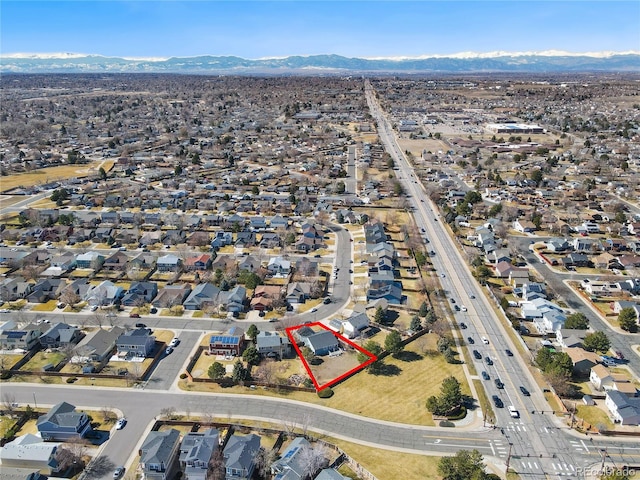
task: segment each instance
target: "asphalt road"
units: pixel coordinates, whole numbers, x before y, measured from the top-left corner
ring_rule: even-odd
[[[418,182],[414,172],[399,148],[392,130],[378,106],[373,95],[368,95],[369,105],[378,123],[380,137],[398,168],[397,177],[402,183],[413,204],[415,221],[430,240],[429,248],[435,251],[432,261],[441,276],[440,281],[448,297],[469,310],[455,314],[457,322],[464,321],[469,327],[462,332],[465,338],[471,336],[475,341],[474,347],[482,354],[482,360],[472,359],[477,372],[487,371],[491,378],[483,383],[488,396],[498,395],[506,406],[513,405],[520,413],[520,419],[513,419],[505,408],[494,408],[497,426],[503,430],[512,455],[524,458],[538,457],[536,461],[527,460],[512,464],[520,474],[533,478],[547,478],[572,473],[570,468],[559,468],[557,461],[563,466],[575,466],[576,448],[568,435],[558,434],[557,422],[550,413],[547,403],[499,319],[495,317],[491,306],[439,218],[436,207],[431,204],[422,185]],[[531,392],[531,396],[525,397],[520,393],[519,386],[524,386]],[[497,376],[505,385],[503,389],[498,389],[493,381]],[[506,348],[517,354],[513,356],[506,356]],[[493,361],[493,365],[488,365],[485,359],[488,355]],[[481,337],[488,339],[488,345],[482,342]]]

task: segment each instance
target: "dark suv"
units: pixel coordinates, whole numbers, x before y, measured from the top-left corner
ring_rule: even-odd
[[[497,395],[493,395],[492,398],[494,404],[496,408],[503,408],[504,406],[504,405],[501,399]]]
[[[482,356],[477,350],[473,350],[473,354],[476,359],[480,360],[482,357]]]
[[[504,385],[499,378],[495,378],[494,380],[495,384],[498,389],[504,389]]]
[[[523,386],[520,386],[519,388],[521,392],[524,396],[530,396],[530,392]]]

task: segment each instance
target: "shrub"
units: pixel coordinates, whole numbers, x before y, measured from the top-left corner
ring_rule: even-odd
[[[185,379],[187,378],[187,374],[183,372],[183,374],[182,372],[179,376],[180,379]]]
[[[66,379],[66,383],[70,384],[75,382],[77,381],[77,377],[71,377]]]
[[[450,421],[443,420],[439,422],[439,426],[442,427],[455,427],[455,425],[454,423]]]
[[[447,415],[447,419],[450,420],[460,420],[466,417],[467,411],[466,409],[463,405],[458,411],[458,412],[452,415]]]
[[[333,397],[334,391],[329,387],[319,391],[318,392],[317,394],[319,398],[330,398],[332,395]]]
[[[3,371],[0,375],[0,379],[5,380],[11,378],[11,373],[8,371]]]

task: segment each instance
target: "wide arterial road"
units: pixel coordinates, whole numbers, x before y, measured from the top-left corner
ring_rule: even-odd
[[[497,394],[506,406],[514,406],[520,413],[520,418],[512,418],[506,408],[494,408],[496,423],[509,447],[512,467],[527,478],[553,478],[565,475],[578,476],[577,469],[582,466],[578,460],[579,455],[591,460],[600,453],[589,438],[588,445],[581,438],[566,434],[561,421],[551,413],[543,394],[537,386],[523,358],[519,355],[503,325],[472,275],[466,263],[439,217],[437,209],[426,195],[426,191],[399,147],[390,124],[377,102],[372,88],[367,81],[365,89],[370,109],[377,122],[379,136],[398,168],[397,176],[412,203],[415,221],[421,230],[429,239],[428,247],[434,254],[431,259],[440,276],[440,281],[451,302],[466,306],[466,311],[456,312],[456,320],[465,322],[469,327],[462,331],[465,337],[471,337],[475,343],[469,346],[470,350],[477,350],[482,358],[473,360],[477,373],[485,371],[490,379],[482,382],[489,397]],[[526,396],[521,393],[521,386],[525,387],[532,395]],[[495,382],[497,378],[505,385],[499,389]],[[506,351],[516,352],[510,357]]]

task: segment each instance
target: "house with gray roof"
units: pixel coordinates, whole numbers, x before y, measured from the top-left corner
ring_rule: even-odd
[[[149,303],[156,297],[158,290],[157,283],[153,282],[132,282],[128,290],[122,298],[121,303],[122,305],[130,307],[137,306],[143,304]]]
[[[605,405],[608,409],[615,423],[619,423],[622,425],[640,425],[640,397],[630,397],[616,390],[607,390],[605,400]]]
[[[41,331],[34,327],[17,328],[13,322],[7,322],[0,331],[0,348],[3,350],[23,350],[27,351],[39,345],[39,338],[41,334]]]
[[[228,441],[224,449],[223,454],[225,465],[225,480],[247,480],[251,479],[255,466],[255,459],[260,447],[261,437],[255,434],[245,435],[238,435],[234,434]]]
[[[155,308],[168,308],[174,306],[181,305],[191,291],[191,287],[187,283],[182,285],[168,285],[161,289],[151,303]]]
[[[177,272],[181,264],[180,258],[175,255],[171,254],[167,254],[158,258],[156,264],[158,271],[163,272]]]
[[[75,344],[82,338],[83,334],[81,330],[75,326],[71,326],[61,322],[57,322],[52,324],[39,338],[40,344],[45,348],[57,348]]]
[[[212,305],[216,303],[220,289],[211,283],[200,283],[191,292],[187,298],[183,303],[184,308],[187,310],[201,310],[208,304]]]
[[[46,441],[67,441],[73,439],[84,438],[88,433],[92,431],[89,418],[85,413],[75,411],[75,406],[65,402],[61,402],[50,409],[49,412],[41,416],[37,420],[36,425],[42,439]]]
[[[273,480],[302,480],[308,477],[308,474],[313,472],[308,472],[308,463],[304,458],[304,451],[311,448],[310,443],[303,437],[296,437],[287,447],[282,453],[279,459],[271,464],[270,469],[273,476]]]
[[[54,442],[44,442],[41,437],[31,434],[25,434],[4,445],[0,450],[0,461],[2,465],[2,471],[9,467],[24,468],[29,468],[50,473],[54,473],[58,471],[58,462],[56,459],[56,454],[59,444]]]
[[[117,340],[124,331],[121,327],[115,326],[110,330],[106,330],[101,328],[87,334],[78,344],[74,349],[74,355],[71,360],[74,363],[101,362],[107,358],[115,349]]]
[[[213,455],[219,447],[219,433],[215,428],[210,428],[203,432],[192,432],[185,434],[180,445],[179,463],[184,475],[187,480],[206,480],[209,463]]]
[[[349,477],[345,477],[333,468],[326,468],[321,471],[315,478],[314,480],[348,480]]]
[[[122,287],[118,286],[109,280],[106,280],[91,288],[86,293],[83,298],[89,305],[96,306],[112,305],[124,295],[124,290]]]
[[[155,345],[155,337],[151,335],[149,330],[145,328],[139,328],[127,331],[121,334],[116,341],[116,344],[118,355],[145,357],[149,357],[152,355]]]
[[[276,357],[280,359],[290,356],[291,352],[291,344],[288,337],[280,335],[276,332],[262,331],[258,333],[256,340],[256,348],[261,355],[267,357]]]
[[[305,345],[310,348],[315,355],[322,356],[339,349],[339,343],[337,338],[332,331],[323,330],[306,337],[304,340]]]
[[[140,459],[139,464],[144,476],[144,480],[166,480],[171,479],[178,469],[180,438],[180,432],[174,429],[163,431],[151,431],[147,436],[139,450]]]
[[[243,285],[239,285],[228,291],[221,291],[218,296],[218,300],[220,304],[224,305],[227,312],[238,313],[244,311],[246,298],[246,289]]]

